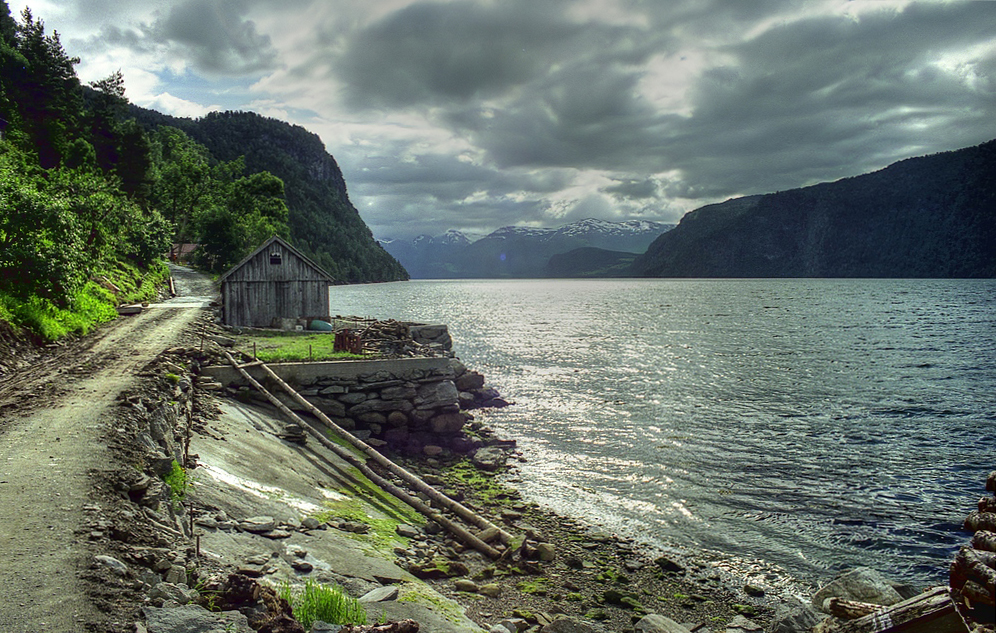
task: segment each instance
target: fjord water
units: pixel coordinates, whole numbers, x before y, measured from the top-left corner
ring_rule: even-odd
[[[528,498],[654,545],[700,548],[731,557],[734,571],[816,583],[842,568],[865,564],[914,584],[944,583],[952,552],[969,537],[959,527],[982,493],[986,474],[996,466],[996,281],[954,280],[491,280],[483,281],[426,281],[331,288],[332,313],[449,324],[457,354],[516,405],[480,416],[503,436],[517,439],[527,459],[515,484]]]

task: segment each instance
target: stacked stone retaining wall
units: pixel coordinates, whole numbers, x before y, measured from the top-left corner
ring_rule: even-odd
[[[480,442],[464,433],[464,427],[472,417],[466,410],[484,406],[502,406],[506,404],[494,389],[486,387],[483,375],[467,369],[459,360],[446,358],[413,358],[388,360],[269,364],[273,371],[337,424],[376,446],[386,446],[404,453],[437,454],[442,451],[469,452],[477,448]],[[206,367],[203,373],[216,379],[234,395],[245,398],[262,399],[231,366]],[[304,408],[267,381],[264,372],[258,368],[248,368],[249,372],[292,410],[300,411]]]

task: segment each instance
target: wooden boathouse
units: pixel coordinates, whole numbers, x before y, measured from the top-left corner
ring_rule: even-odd
[[[329,286],[335,282],[329,274],[280,237],[273,236],[251,254],[223,275],[220,280],[223,309],[223,324],[234,326],[273,327],[275,319],[329,317]]]

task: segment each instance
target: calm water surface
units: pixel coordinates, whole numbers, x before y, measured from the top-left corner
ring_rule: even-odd
[[[447,281],[333,287],[332,313],[448,323],[458,355],[517,405],[481,415],[504,436],[516,438],[527,459],[515,484],[525,495],[564,513],[578,515],[660,547],[695,547],[722,553],[740,573],[772,572],[815,583],[844,567],[866,564],[916,584],[946,582],[946,566],[955,548],[967,540],[959,525],[983,493],[984,478],[996,463],[996,281],[873,280],[597,280]]]

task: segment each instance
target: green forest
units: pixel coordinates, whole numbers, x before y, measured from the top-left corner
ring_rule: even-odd
[[[404,269],[378,246],[347,198],[339,170],[316,136],[287,124],[244,113],[227,113],[195,121],[171,118],[130,105],[121,71],[83,86],[74,68],[81,61],[65,52],[57,33],[46,33],[45,24],[28,10],[13,17],[5,0],[0,0],[0,325],[6,333],[25,331],[42,340],[54,340],[71,333],[83,334],[99,323],[115,318],[117,304],[150,299],[169,274],[164,259],[174,243],[197,243],[193,264],[215,274],[234,265],[272,234],[287,238],[329,270],[339,282],[407,279]],[[295,163],[295,157],[259,142],[257,136],[275,129],[312,136],[334,177],[308,181],[306,166]]]

